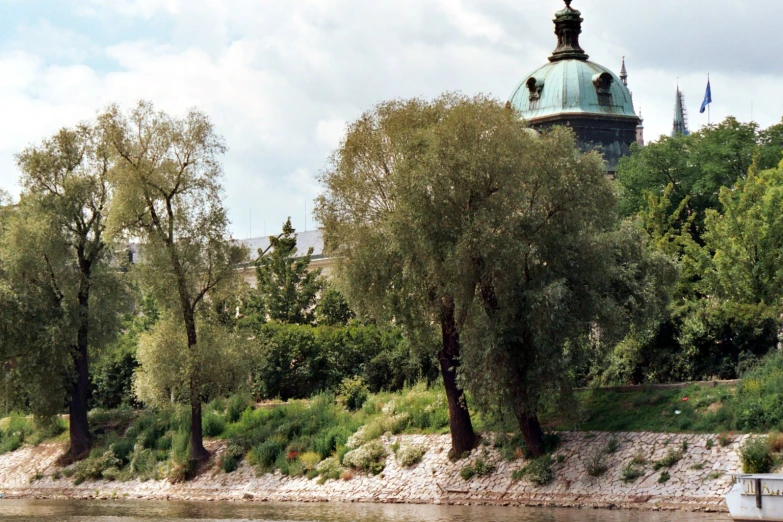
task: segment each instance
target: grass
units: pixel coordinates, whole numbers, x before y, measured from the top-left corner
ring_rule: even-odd
[[[678,433],[682,432],[713,433],[735,429],[734,416],[730,403],[736,391],[731,386],[692,385],[684,389],[656,389],[643,387],[636,391],[619,391],[608,389],[590,389],[577,392],[579,410],[575,419],[548,412],[541,417],[547,427],[557,430],[612,431],[645,431]]]

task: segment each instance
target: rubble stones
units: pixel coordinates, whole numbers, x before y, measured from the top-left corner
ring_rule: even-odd
[[[381,439],[387,450],[384,472],[376,476],[356,471],[350,480],[330,480],[323,484],[303,477],[284,477],[279,472],[257,476],[256,470],[243,462],[237,471],[227,474],[216,468],[203,472],[192,481],[176,484],[165,481],[88,481],[76,486],[69,478],[52,479],[56,461],[66,447],[61,443],[49,443],[34,447],[26,446],[14,452],[0,456],[0,492],[7,498],[117,498],[321,502],[319,501],[524,505],[574,507],[609,507],[656,510],[726,511],[724,496],[731,487],[733,474],[741,472],[739,448],[747,436],[739,436],[728,446],[707,448],[707,440],[718,438],[712,435],[638,433],[561,432],[561,444],[556,453],[563,456],[562,462],[552,461],[556,480],[545,486],[536,486],[524,480],[514,481],[511,474],[526,464],[524,459],[506,463],[490,445],[477,448],[469,458],[454,462],[448,460],[449,435],[403,435]],[[589,477],[585,470],[586,458],[604,448],[613,435],[620,442],[617,451],[605,456],[608,470],[600,477]],[[397,463],[389,446],[394,443],[427,447],[420,463],[406,468]],[[496,465],[496,472],[466,481],[460,477],[460,470],[482,452],[487,452],[486,461]],[[654,471],[652,463],[663,458],[670,449],[681,450],[684,441],[688,443],[682,459],[667,470],[672,479],[662,484],[657,482],[662,470]],[[644,475],[626,484],[622,477],[622,468],[638,454],[645,458]],[[218,455],[224,448],[224,441],[210,441],[207,448]],[[30,484],[30,476],[41,473],[44,477]]]

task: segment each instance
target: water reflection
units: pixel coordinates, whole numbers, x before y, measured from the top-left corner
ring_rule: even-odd
[[[286,522],[464,522],[472,521],[495,522],[682,522],[731,521],[727,515],[705,514],[629,512],[625,511],[539,509],[475,506],[440,506],[418,505],[320,503],[316,504],[180,502],[130,501],[40,501],[0,500],[0,519],[17,522],[38,521],[43,522],[120,521],[124,522],[175,521],[240,521],[244,520]]]

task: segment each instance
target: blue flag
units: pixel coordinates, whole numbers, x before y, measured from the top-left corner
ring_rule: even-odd
[[[707,86],[706,88],[705,97],[700,109],[699,113],[704,113],[707,107],[711,102],[712,104],[711,88],[709,78],[708,80]]]

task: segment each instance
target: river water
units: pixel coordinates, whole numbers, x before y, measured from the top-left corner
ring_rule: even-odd
[[[84,522],[217,521],[240,521],[247,520],[285,522],[543,522],[681,522],[731,521],[729,516],[721,514],[654,513],[630,511],[606,511],[590,509],[540,509],[507,507],[324,503],[308,504],[279,503],[179,502],[136,501],[0,500],[0,520],[19,522]]]

